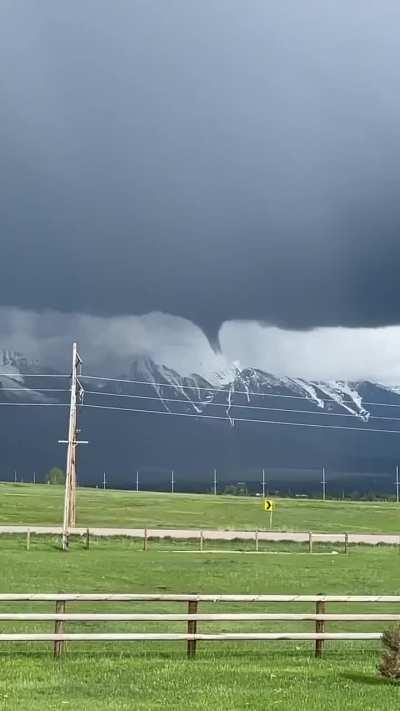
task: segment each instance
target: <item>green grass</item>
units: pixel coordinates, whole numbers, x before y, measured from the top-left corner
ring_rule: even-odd
[[[202,711],[278,708],[287,711],[295,709],[341,711],[398,710],[400,690],[377,677],[376,668],[380,654],[379,643],[327,643],[325,658],[315,661],[311,643],[200,643],[196,660],[186,660],[184,643],[70,644],[64,659],[54,661],[50,644],[4,644],[0,649],[0,711],[38,711],[67,708],[85,711],[156,710],[185,711],[191,709]],[[146,553],[140,540],[92,540],[89,552],[78,538],[72,541],[70,553],[61,553],[58,539],[32,537],[30,552],[26,551],[23,537],[0,537],[0,592],[108,592],[299,593],[396,594],[400,588],[400,555],[395,547],[352,547],[350,555],[334,554],[335,546],[315,546],[312,556],[300,545],[259,544],[261,553],[255,555],[252,542],[235,543],[236,552],[230,551],[231,543],[207,542],[205,552],[194,551],[194,542],[151,541]],[[78,501],[78,524],[83,526],[172,527],[261,529],[268,524],[259,499],[197,495],[142,493],[80,489]],[[400,531],[400,509],[393,503],[326,502],[282,499],[278,501],[273,527],[296,530],[373,531]],[[59,524],[62,516],[63,494],[62,487],[1,484],[0,489],[0,523]],[[312,630],[311,623],[279,623],[236,623],[235,629],[259,631],[263,629]],[[113,606],[113,610],[151,611],[185,611],[181,604],[143,604]],[[229,631],[234,623],[201,624],[199,631]],[[249,607],[204,605],[199,610],[249,610]],[[106,629],[141,630],[144,624],[111,624]],[[22,631],[21,623],[1,623],[1,631]],[[30,623],[28,631],[49,631],[52,626]],[[167,623],[162,630],[184,631],[183,623]],[[5,611],[30,608],[9,604],[0,606]],[[293,611],[313,611],[311,606],[295,605]],[[52,611],[54,607],[38,603],[33,609]],[[98,631],[105,628],[89,622],[87,630]],[[89,608],[79,604],[69,606],[70,612]],[[328,611],[350,610],[345,607],[330,605]],[[252,605],[251,610],[266,610],[266,606]],[[368,606],[370,610],[384,611],[381,606]],[[149,623],[146,629],[160,629]],[[361,629],[357,623],[347,629]],[[331,632],[339,627],[330,623]],[[104,611],[104,606],[90,607]]]
[[[260,530],[269,526],[269,515],[263,511],[261,500],[254,497],[238,497],[203,495],[142,493],[108,490],[80,489],[78,493],[78,526],[136,527],[175,527],[236,529]],[[355,532],[400,532],[400,507],[393,502],[362,502],[278,499],[272,527],[282,530],[344,531]],[[63,509],[63,488],[56,486],[40,485],[0,484],[0,523],[31,524],[61,524]]]
[[[53,661],[50,645],[3,645],[0,649],[0,709],[7,711],[38,711],[68,708],[81,711],[154,710],[186,711],[190,708],[201,711],[278,708],[287,711],[297,709],[316,711],[329,707],[330,711],[394,710],[399,708],[399,689],[379,679],[376,672],[380,651],[377,643],[327,643],[325,658],[315,661],[311,643],[199,643],[196,660],[186,660],[184,642],[171,643],[70,644],[65,658]],[[143,552],[138,541],[95,541],[88,552],[80,541],[74,541],[68,554],[60,552],[54,540],[33,538],[30,552],[25,551],[23,538],[2,537],[0,541],[0,592],[46,592],[67,591],[93,592],[314,593],[382,594],[397,593],[400,588],[400,559],[397,549],[389,547],[355,547],[349,555],[308,555],[294,546],[286,547],[292,554],[261,555],[197,553],[170,551],[171,543],[152,543],[149,551]],[[183,604],[142,604],[112,606],[113,610],[184,611]],[[241,606],[202,604],[199,611],[272,609],[264,605]],[[280,623],[269,623],[267,629],[312,629],[311,623]],[[233,623],[199,624],[199,631],[232,629]],[[266,629],[266,623],[240,623],[235,628],[255,630]],[[139,624],[123,625],[109,623],[108,629],[143,629]],[[21,623],[2,623],[1,630],[22,630]],[[163,630],[184,630],[183,623],[165,623]],[[55,607],[37,602],[34,610],[51,611]],[[29,631],[48,629],[52,626],[30,623]],[[291,606],[292,611],[313,610],[310,605]],[[348,606],[330,605],[329,611],[349,610]],[[70,604],[69,610],[89,609],[87,605]],[[1,605],[2,610],[22,609],[20,605]],[[388,610],[394,607],[368,606],[370,610]],[[88,631],[104,629],[98,625],[89,623]],[[90,609],[112,609],[98,604]],[[159,629],[159,623],[153,623],[151,629]],[[274,612],[285,607],[273,606]],[[349,629],[361,629],[354,624]]]

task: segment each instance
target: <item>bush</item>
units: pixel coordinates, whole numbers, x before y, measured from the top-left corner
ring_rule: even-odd
[[[400,681],[400,626],[396,626],[384,631],[381,639],[385,649],[379,669],[380,674],[384,677],[389,679],[392,681]]]
[[[65,472],[61,469],[57,467],[54,467],[48,472],[47,477],[47,481],[49,484],[58,485],[64,485],[65,481]]]

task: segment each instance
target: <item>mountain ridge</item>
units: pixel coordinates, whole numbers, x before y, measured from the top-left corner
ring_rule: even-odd
[[[305,477],[304,471],[325,465],[332,471],[363,472],[363,478],[378,474],[380,483],[392,471],[399,457],[398,437],[384,433],[385,430],[400,432],[396,419],[396,407],[400,407],[400,388],[367,381],[325,381],[279,376],[255,368],[235,369],[230,380],[226,373],[216,374],[212,384],[199,374],[183,375],[166,365],[144,357],[130,361],[121,376],[109,381],[82,378],[85,388],[84,405],[100,405],[102,409],[82,407],[80,414],[80,429],[90,445],[79,450],[80,481],[88,483],[100,480],[104,470],[114,486],[131,487],[136,469],[146,473],[147,481],[157,488],[165,478],[165,473],[173,468],[187,490],[201,490],[214,466],[225,480],[253,481],[255,471],[265,466],[271,472],[287,468],[298,471],[297,487]],[[65,437],[68,416],[69,380],[66,376],[47,379],[46,375],[59,375],[55,369],[31,360],[20,353],[0,351],[0,398],[2,402],[60,403],[66,407],[1,407],[0,447],[2,452],[0,479],[16,468],[43,471],[54,465],[65,466],[65,450],[56,443]]]

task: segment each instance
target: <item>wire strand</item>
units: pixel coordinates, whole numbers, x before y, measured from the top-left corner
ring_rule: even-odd
[[[62,388],[28,388],[20,387],[16,388],[8,387],[5,388],[0,386],[0,392],[11,391],[15,392],[17,391],[40,392],[38,393],[47,392],[69,392],[69,390],[65,388],[61,389]]]
[[[229,386],[226,388],[217,388],[210,385],[209,387],[194,385],[189,385],[164,383],[127,379],[121,379],[88,375],[83,375],[82,379],[91,379],[103,381],[116,382],[130,384],[128,383],[156,387],[172,388],[176,390],[180,389],[185,390],[185,389],[212,392],[229,393]],[[284,398],[307,400],[312,399],[305,396],[268,393],[259,393],[252,391],[244,391],[234,390],[233,393],[249,396]],[[335,402],[334,400],[330,399],[316,398],[322,402]]]
[[[129,379],[122,379],[89,375],[81,375],[82,379],[96,380],[108,382],[112,382],[143,385],[147,386],[179,389],[184,390],[186,389],[210,392],[214,392],[229,393],[229,386],[226,388],[217,388],[210,385],[209,387],[193,385],[174,384],[154,382]],[[233,390],[232,394],[249,396],[296,399],[310,401],[315,400],[325,403],[332,403],[342,405],[350,405],[354,404],[354,400],[343,400],[340,404],[333,398],[321,398],[316,395],[314,398],[303,395],[294,395],[270,393],[263,393],[247,390],[243,391]],[[387,407],[400,407],[400,404],[391,404],[367,401],[363,401],[363,405],[371,405]],[[321,388],[318,384],[309,383],[313,388]]]
[[[34,377],[47,378],[70,378],[72,374],[38,374],[22,373],[18,372],[16,373],[0,373],[0,377],[6,377],[11,379],[15,379],[17,377],[29,377],[36,378]]]
[[[162,402],[174,403],[174,402],[187,405],[201,405],[215,407],[222,407],[228,410],[234,408],[258,410],[265,411],[292,412],[298,414],[307,414],[315,416],[323,415],[326,416],[349,417],[358,417],[359,415],[355,414],[343,413],[321,412],[310,410],[304,410],[289,408],[280,408],[241,404],[231,403],[222,403],[210,402],[199,400],[193,400],[173,398],[162,398]],[[129,394],[107,393],[96,391],[90,391],[86,390],[84,394],[104,397],[129,398],[156,401],[160,402],[160,397],[156,396],[148,396]],[[400,418],[383,418],[377,417],[373,419],[386,419],[395,420]]]
[[[147,414],[154,414],[203,419],[213,419],[226,421],[258,423],[276,425],[293,426],[324,429],[346,430],[394,434],[400,435],[400,430],[393,430],[335,425],[326,425],[311,423],[290,422],[270,420],[266,420],[249,418],[240,418],[234,417],[230,418],[216,415],[208,415],[185,413],[178,413],[166,411],[148,410],[144,410],[137,408],[126,408],[114,406],[84,404],[80,407],[86,408],[138,413]]]
[[[35,403],[29,402],[31,403],[11,402],[0,402],[0,406],[35,406],[58,407],[69,407],[69,403]]]
[[[231,403],[221,403],[179,399],[175,398],[162,398],[163,402],[184,404],[187,405],[201,405],[215,407],[222,407],[228,410],[235,408],[279,412],[285,412],[299,414],[303,414],[315,416],[345,417],[356,418],[361,416],[359,414],[324,412],[309,410],[304,410],[289,408],[280,408],[241,404]],[[96,391],[91,391],[85,390],[85,395],[91,395],[103,397],[111,397],[137,399],[155,401],[160,401],[159,396],[148,396],[129,394],[107,393]],[[375,415],[370,415],[367,420],[379,420],[400,421],[400,418],[396,417],[381,416]],[[232,414],[232,419],[236,418]]]

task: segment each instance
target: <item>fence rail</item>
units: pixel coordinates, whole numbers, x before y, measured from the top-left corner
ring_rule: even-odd
[[[201,640],[205,641],[242,640],[246,641],[257,640],[373,640],[382,638],[380,633],[325,633],[321,634],[315,633],[293,633],[289,632],[281,633],[249,633],[196,634],[170,633],[77,633],[49,634],[34,633],[10,634],[0,634],[0,641],[162,641]]]
[[[288,543],[292,542],[308,544],[311,553],[313,543],[321,543],[342,544],[346,552],[350,544],[387,545],[400,546],[400,533],[378,533],[326,532],[300,531],[261,530],[202,529],[168,529],[147,527],[143,528],[125,528],[87,527],[85,528],[70,528],[68,536],[85,537],[88,544],[91,536],[98,538],[105,538],[118,537],[143,540],[143,544],[145,551],[151,539],[193,540],[199,542],[199,550],[203,552],[205,541],[246,541],[254,543],[255,551],[259,551],[259,544],[263,542]],[[24,534],[30,539],[31,535],[50,535],[61,536],[63,532],[62,526],[37,526],[33,524],[29,526],[25,525],[0,525],[0,535],[17,535]]]
[[[65,642],[82,641],[100,642],[115,641],[187,641],[187,656],[195,657],[197,641],[251,641],[298,640],[315,642],[315,656],[322,656],[325,641],[358,640],[377,640],[381,638],[381,631],[364,631],[358,632],[349,631],[327,632],[326,622],[400,622],[400,613],[326,613],[327,603],[362,604],[400,604],[400,595],[284,595],[174,594],[42,593],[2,593],[0,597],[0,603],[56,603],[56,612],[0,612],[0,622],[54,622],[54,633],[0,632],[0,642],[54,642],[54,656],[60,657],[65,650]],[[65,632],[65,624],[82,623],[88,622],[187,622],[187,632]],[[66,612],[66,603],[135,603],[140,602],[187,603],[187,613],[174,613]],[[261,631],[202,633],[198,631],[198,622],[243,622],[248,621],[265,622],[288,621],[313,622],[316,628],[314,632]],[[315,612],[292,613],[288,612],[236,612],[198,613],[199,603],[239,603],[243,604],[260,603],[311,603],[315,605]]]
[[[124,621],[138,621],[142,622],[151,621],[211,621],[234,621],[238,622],[247,621],[344,621],[354,622],[363,621],[374,622],[378,621],[393,622],[400,621],[400,614],[336,614],[282,613],[223,613],[199,614],[141,613],[137,614],[123,613],[29,613],[0,613],[0,621],[35,621],[39,622],[52,621],[86,622],[99,621],[119,622]]]
[[[191,601],[202,602],[247,602],[296,603],[321,602],[344,603],[395,603],[400,604],[400,595],[326,595],[322,594],[312,595],[292,595],[246,594],[242,595],[228,594],[139,594],[124,593],[120,594],[98,593],[31,593],[0,593],[0,602],[18,602],[22,601],[31,602],[61,601],[66,602],[187,602]]]

